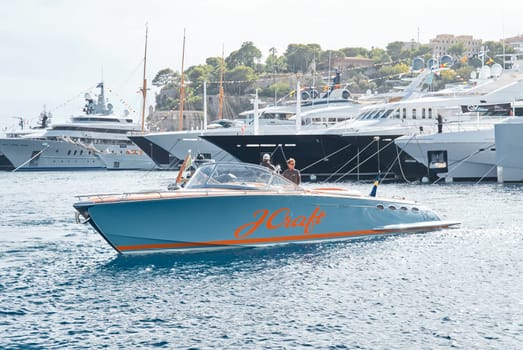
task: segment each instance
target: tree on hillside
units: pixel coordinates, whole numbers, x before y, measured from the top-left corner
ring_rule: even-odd
[[[232,69],[225,72],[225,79],[226,83],[224,87],[225,92],[229,94],[236,94],[240,95],[245,94],[247,90],[251,87],[253,82],[257,80],[257,76],[252,68],[247,66],[237,66]]]
[[[384,63],[391,62],[391,58],[390,57],[384,49],[378,48],[373,48],[369,51],[369,55],[368,58],[370,58],[376,62],[377,63]]]
[[[210,67],[210,71],[208,76],[210,84],[207,86],[207,90],[208,94],[218,94],[219,90],[219,83],[221,78],[222,70],[225,72],[225,61],[220,57],[211,57],[206,59],[206,65]]]
[[[201,65],[189,67],[186,71],[186,80],[190,82],[190,87],[194,92],[196,94],[203,91],[203,83],[204,81],[208,83],[211,81],[212,78],[213,66],[205,64],[207,65]]]
[[[378,88],[375,82],[370,80],[366,75],[361,72],[354,72],[351,77],[348,81],[349,89],[354,93],[364,93],[368,90],[374,91]]]
[[[180,75],[176,72],[169,68],[166,68],[159,71],[156,75],[152,82],[152,85],[160,88],[160,91],[156,95],[156,109],[161,110],[170,110],[174,108],[178,104],[179,100],[179,89]]]
[[[390,57],[392,61],[397,61],[401,58],[405,58],[403,57],[404,43],[401,41],[390,42],[386,47],[386,51],[387,53]]]
[[[256,70],[256,63],[261,59],[262,55],[260,50],[254,46],[253,42],[248,41],[243,43],[240,49],[232,52],[225,60],[228,69],[232,69],[236,67],[241,65],[249,67]]]
[[[343,48],[338,51],[340,51],[344,52],[346,58],[347,57],[363,57],[367,58],[369,57],[368,52],[369,54],[369,50],[365,48],[356,47],[354,48]]]
[[[212,66],[213,68],[214,69],[219,68],[224,64],[224,60],[220,57],[210,57],[206,59],[206,64]]]
[[[289,44],[287,49],[284,55],[287,61],[287,65],[290,72],[298,73],[299,72],[306,73],[308,70],[310,65],[321,50],[321,47],[317,44]]]
[[[463,42],[457,42],[449,47],[447,51],[452,57],[457,58],[462,57],[464,52],[465,52],[465,46]]]
[[[269,50],[269,54],[270,53],[265,62],[265,72],[270,73],[279,73],[286,72],[287,70],[287,65],[286,58],[283,56],[278,56],[275,48],[274,47]]]
[[[404,63],[397,63],[399,64],[391,65],[385,65],[379,68],[377,73],[380,77],[384,77],[389,78],[394,76],[398,76],[401,74],[408,73],[410,70],[410,66]]]
[[[428,59],[432,58],[432,52],[433,52],[432,48],[428,45],[420,45],[419,47],[411,52],[411,56],[408,58],[420,57],[424,59],[425,61],[425,63]]]
[[[288,84],[290,83],[282,82],[277,82],[273,84],[272,84],[266,88],[265,88],[260,91],[259,92],[259,96],[262,97],[276,98],[280,98],[289,94],[293,88]]]
[[[486,41],[484,45],[489,51],[487,54],[488,56],[493,57],[496,55],[500,55],[504,53],[507,54],[515,53],[516,51],[513,46],[507,45],[502,43],[504,42]]]
[[[157,87],[161,87],[172,84],[179,80],[179,75],[169,68],[165,68],[165,69],[160,70],[152,81],[152,85]]]
[[[323,52],[322,52],[320,57],[316,58],[317,60],[316,66],[316,70],[327,70],[334,67],[333,62],[339,61],[341,59],[345,58],[345,54],[343,51],[339,50],[327,50]]]

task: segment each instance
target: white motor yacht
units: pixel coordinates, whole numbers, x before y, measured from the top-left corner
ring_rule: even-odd
[[[101,90],[96,102],[87,95],[83,114],[71,117],[70,121],[62,124],[54,124],[46,129],[41,129],[39,133],[33,133],[16,138],[8,138],[0,139],[0,151],[9,161],[17,171],[73,170],[116,169],[151,169],[155,167],[151,159],[128,138],[129,133],[140,131],[140,125],[127,116],[118,116],[113,113],[113,106],[105,103],[103,83],[97,85]]]
[[[511,170],[514,166],[509,164],[513,161],[506,153],[514,154],[514,146],[512,142],[516,139],[511,128],[518,123],[512,124],[512,120],[516,121],[523,118],[510,116],[515,114],[519,116],[523,115],[523,109],[517,102],[487,106],[489,107],[479,106],[478,109],[491,108],[491,113],[474,120],[456,123],[447,123],[441,132],[425,134],[407,135],[396,139],[394,143],[414,161],[426,167],[424,180],[432,182],[443,180],[447,182],[457,181],[480,180],[495,180],[499,175],[499,165],[502,158],[507,164],[507,176],[512,179]],[[500,123],[508,126],[511,137],[505,134],[509,130],[505,128],[503,132],[498,131],[499,135],[495,138],[495,131]],[[498,154],[501,145],[502,155]]]

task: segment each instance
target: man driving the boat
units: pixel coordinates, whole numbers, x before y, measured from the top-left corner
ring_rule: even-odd
[[[279,171],[278,170],[278,168],[271,163],[270,156],[268,153],[265,153],[262,158],[262,162],[259,164],[266,167],[270,169],[275,172]]]

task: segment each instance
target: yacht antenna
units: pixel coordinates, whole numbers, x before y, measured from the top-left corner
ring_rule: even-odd
[[[223,105],[224,93],[223,86],[224,66],[224,49],[222,44],[222,57],[221,64],[219,88],[219,104],[218,115],[218,119],[222,119],[223,109]]]
[[[142,116],[141,125],[141,131],[144,132],[145,120],[146,98],[147,91],[146,70],[147,50],[148,30],[148,26],[146,22],[145,44],[144,62],[143,77],[143,85],[141,90],[142,92],[143,100],[142,109],[142,113],[141,118]]]
[[[182,61],[181,72],[180,93],[180,97],[179,118],[179,130],[183,130],[183,116],[184,100],[185,96],[184,77],[184,65],[185,43],[185,27],[184,30],[183,42],[182,55]]]
[[[275,55],[276,49],[277,48],[273,47],[269,50],[272,54],[273,64],[273,77],[274,95],[274,106],[278,105],[277,104],[277,94],[276,75],[276,60]]]
[[[327,106],[329,105],[330,99],[330,94],[333,87],[334,86],[330,85],[334,83],[331,80],[331,51],[329,51],[328,66],[328,79],[329,86],[327,92]]]
[[[505,61],[506,61],[505,50],[505,40],[504,27],[504,23],[503,21],[502,28],[502,37],[503,37],[502,41],[503,59],[503,70],[507,69],[506,68]]]
[[[203,86],[203,94],[204,98],[203,105],[203,130],[207,130],[207,118],[208,120],[207,111],[207,83],[204,79]]]
[[[299,133],[301,128],[301,96],[300,89],[301,91],[300,82],[300,78],[298,75],[297,79],[297,83],[296,92],[297,90],[296,99],[296,110],[295,119],[296,133]]]
[[[258,135],[259,133],[259,121],[258,96],[258,92],[257,87],[255,91],[254,107],[253,126],[254,130],[253,131],[254,135]]]
[[[313,94],[314,94],[313,92],[315,88],[315,84],[316,66],[316,56],[315,58],[316,51],[314,51],[313,54],[312,74],[312,85],[310,89],[311,97],[312,104],[314,105],[315,99]]]

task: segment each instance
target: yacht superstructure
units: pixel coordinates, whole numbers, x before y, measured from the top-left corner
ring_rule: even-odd
[[[140,131],[141,127],[130,118],[125,116],[116,116],[113,112],[113,106],[105,103],[103,82],[97,86],[101,91],[96,101],[87,95],[83,114],[71,117],[69,122],[52,125],[38,134],[33,133],[16,138],[8,138],[0,139],[0,150],[17,171],[58,170],[132,169],[151,169],[155,166],[150,158],[128,138],[128,133]]]

